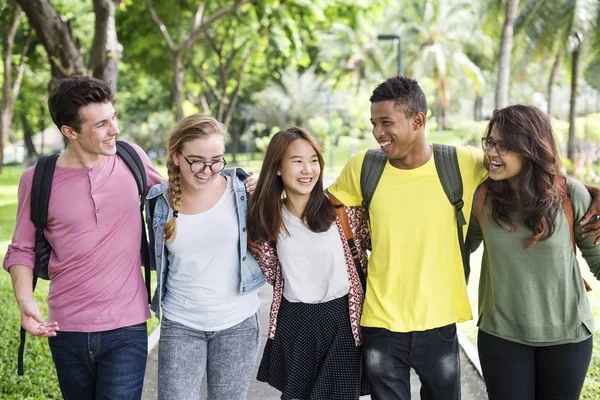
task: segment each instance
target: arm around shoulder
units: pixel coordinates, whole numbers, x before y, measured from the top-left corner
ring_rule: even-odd
[[[573,210],[574,218],[574,231],[576,243],[588,265],[591,271],[597,279],[600,279],[600,246],[595,245],[596,236],[583,231],[587,226],[581,226],[578,222],[583,216],[590,206],[592,202],[592,197],[584,185],[578,181],[567,177],[567,190]]]
[[[279,263],[275,247],[270,242],[265,242],[260,244],[253,242],[249,242],[249,248],[257,261],[264,275],[266,280],[270,285],[274,285],[276,280],[277,270]]]

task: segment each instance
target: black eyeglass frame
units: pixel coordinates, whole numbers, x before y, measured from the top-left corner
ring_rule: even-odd
[[[481,143],[482,149],[486,154],[493,148],[495,148],[498,155],[503,156],[507,155],[510,150],[502,141],[494,141],[490,136],[486,136],[481,138]],[[488,143],[491,144],[488,149]]]
[[[191,172],[195,174],[197,173],[201,173],[208,167],[212,173],[218,173],[224,170],[227,164],[227,163],[224,157],[220,161],[216,161],[209,163],[200,160],[194,161],[190,161],[186,156],[181,153],[179,153],[185,160],[189,164]],[[222,163],[223,165],[221,169],[215,171],[213,168],[214,164]],[[194,170],[194,164],[201,165],[201,168],[197,171]]]

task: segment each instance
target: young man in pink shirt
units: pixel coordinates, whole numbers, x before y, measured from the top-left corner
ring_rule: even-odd
[[[49,264],[50,288],[48,299],[49,313],[47,321],[43,319],[32,293],[32,275],[35,257],[35,228],[30,218],[31,191],[34,167],[29,168],[22,175],[19,188],[16,226],[13,238],[2,266],[11,274],[15,296],[19,305],[22,327],[32,335],[47,337],[55,365],[62,394],[65,399],[92,399],[98,396],[114,399],[140,399],[141,395],[147,355],[146,320],[150,317],[145,286],[141,271],[140,249],[142,226],[139,210],[140,202],[136,180],[126,165],[116,153],[116,139],[120,133],[111,89],[105,82],[85,76],[76,76],[60,82],[51,94],[48,103],[53,121],[69,141],[67,148],[57,159],[48,209],[48,223],[44,233],[52,248]],[[163,180],[141,148],[133,145],[145,165],[148,188]]]

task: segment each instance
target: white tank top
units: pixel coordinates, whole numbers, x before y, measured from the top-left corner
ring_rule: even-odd
[[[282,211],[284,223],[289,235],[282,229],[277,240],[277,252],[282,268],[283,277],[285,282],[283,295],[289,302],[320,303],[332,300],[346,295],[349,290],[349,284],[342,240],[335,221],[326,232],[318,233],[313,232],[304,224],[302,220],[289,212],[284,205]]]
[[[193,215],[178,214],[177,223],[177,234],[174,241],[167,244],[169,269],[166,281],[166,294],[163,303],[163,313],[166,318],[197,330],[206,331],[216,331],[230,328],[257,312],[260,304],[257,291],[242,296],[239,292],[240,270],[239,239],[239,230],[234,191],[232,181],[228,177],[227,188],[223,195],[215,205],[207,211]]]

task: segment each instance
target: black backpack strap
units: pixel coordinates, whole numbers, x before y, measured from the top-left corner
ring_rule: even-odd
[[[136,180],[139,195],[142,196],[145,194],[147,186],[147,179],[144,164],[136,150],[128,143],[123,141],[116,141],[117,149],[117,153],[119,156],[126,164]]]
[[[456,147],[442,144],[433,144],[434,159],[437,173],[445,193],[451,204],[455,207],[457,226],[457,233],[465,275],[465,280],[468,282],[470,271],[469,253],[465,244],[463,230],[463,226],[466,225],[466,220],[462,210],[464,206],[463,197],[463,185],[456,151]]]
[[[140,198],[140,209],[142,225],[141,250],[141,258],[144,269],[145,281],[148,297],[148,303],[151,303],[150,280],[150,258],[149,247],[144,216],[144,196],[147,186],[147,178],[144,164],[136,150],[129,144],[123,141],[116,141],[117,153],[127,166],[134,177],[137,185]]]
[[[35,168],[31,191],[31,203],[30,218],[36,228],[35,239],[35,257],[34,276],[48,280],[48,262],[52,250],[44,235],[44,230],[47,224],[49,199],[50,197],[53,178],[58,154],[40,158],[37,163]]]
[[[385,168],[387,162],[387,158],[384,152],[379,149],[369,149],[366,153],[362,163],[360,181],[362,199],[362,205],[364,209],[363,217],[369,221],[369,207],[382,174]]]

